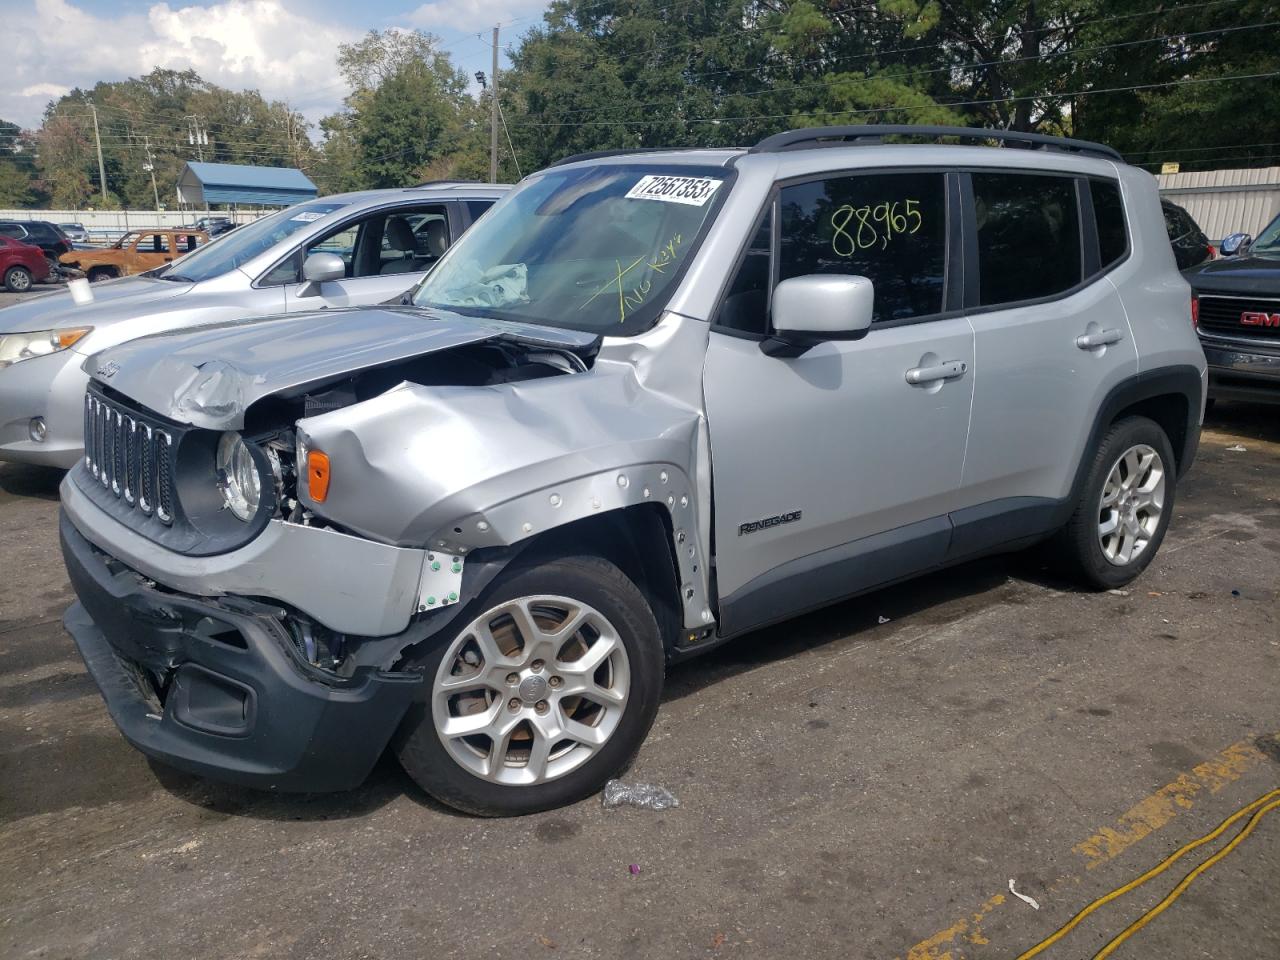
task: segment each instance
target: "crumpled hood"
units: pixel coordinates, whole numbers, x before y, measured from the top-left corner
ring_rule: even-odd
[[[77,306],[66,289],[35,297],[0,309],[0,333],[27,332],[73,326],[91,326],[99,328],[136,315],[149,304],[170,300],[189,291],[194,284],[187,282],[172,282],[137,276],[93,285],[94,302]]]
[[[600,340],[594,335],[518,323],[471,318],[444,311],[394,307],[318,310],[215,325],[136,339],[88,357],[83,367],[93,378],[169,419],[209,429],[238,429],[243,426],[245,410],[264,397],[330,382],[355,372],[469,344],[504,338],[593,357]]]

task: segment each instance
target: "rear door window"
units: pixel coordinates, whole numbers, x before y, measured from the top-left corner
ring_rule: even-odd
[[[1050,297],[1078,285],[1082,279],[1081,229],[1074,181],[1073,177],[999,172],[972,174],[975,219],[977,234],[981,306],[992,306]]]
[[[867,277],[874,285],[873,324],[924,317],[943,311],[945,277],[947,224],[945,176],[942,172],[850,174],[784,187],[780,195],[780,221],[779,280],[814,274],[841,274]]]

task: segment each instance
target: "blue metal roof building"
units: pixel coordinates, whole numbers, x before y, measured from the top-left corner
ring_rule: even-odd
[[[177,183],[178,198],[182,202],[207,207],[213,204],[223,204],[257,206],[286,206],[316,197],[318,192],[316,185],[299,169],[230,164],[219,164],[192,161],[187,164]]]

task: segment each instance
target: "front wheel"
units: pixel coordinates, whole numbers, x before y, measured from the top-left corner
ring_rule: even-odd
[[[1168,437],[1159,425],[1146,417],[1130,417],[1113,424],[1099,447],[1073,515],[1057,540],[1058,553],[1067,568],[1091,587],[1106,589],[1122,586],[1132,581],[1148,566],[1160,546],[1172,515],[1176,482],[1175,462]]]
[[[32,285],[32,274],[25,267],[13,266],[4,274],[4,286],[10,293],[23,293],[29,291]]]
[[[424,689],[398,733],[396,747],[402,766],[434,798],[467,812],[489,816],[526,814],[572,803],[600,790],[606,781],[627,768],[655,719],[663,683],[664,655],[656,619],[641,590],[614,565],[597,557],[570,557],[514,571],[499,578],[482,596],[478,617],[406,668],[424,672]]]

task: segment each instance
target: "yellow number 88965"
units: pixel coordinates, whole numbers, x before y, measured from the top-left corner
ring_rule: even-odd
[[[918,209],[919,202],[916,198],[898,201],[887,201],[855,207],[847,203],[836,209],[830,218],[833,230],[832,247],[837,256],[852,257],[856,252],[878,246],[885,250],[895,235],[915,234],[922,226],[923,218]]]

